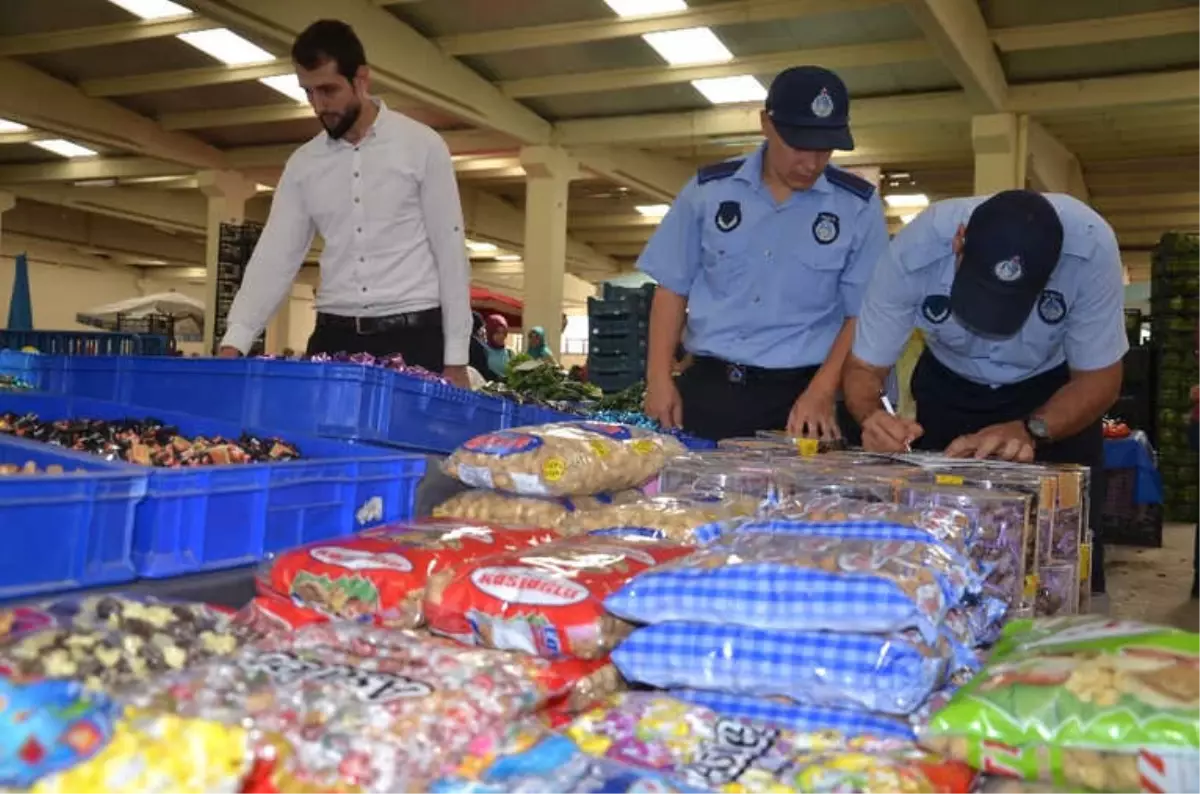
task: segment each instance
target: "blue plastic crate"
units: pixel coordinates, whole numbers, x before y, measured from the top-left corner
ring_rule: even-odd
[[[127,466],[111,464],[90,456],[0,434],[0,464],[23,465],[31,461],[41,469],[51,465],[61,465],[67,472],[62,474],[0,475],[0,526],[4,531],[4,553],[0,555],[0,600],[71,589],[124,583],[136,578],[131,556],[136,507],[147,491],[147,474]]]
[[[280,463],[151,470],[120,463],[123,469],[142,472],[147,481],[146,497],[137,505],[131,558],[139,576],[160,578],[254,563],[266,554],[317,540],[341,536],[387,521],[413,517],[416,489],[425,471],[425,458],[367,445],[255,428],[245,428],[256,435],[283,435],[298,446],[305,459]],[[154,417],[177,427],[186,435],[238,437],[244,426],[194,416],[84,398],[24,393],[0,393],[0,412],[35,413],[46,419],[77,417],[110,419]]]
[[[32,347],[45,354],[60,354],[78,356],[143,355],[165,356],[170,352],[169,340],[163,335],[125,333],[65,331],[22,331],[0,330],[0,348],[19,350],[25,347]]]
[[[390,409],[384,444],[437,453],[449,453],[472,437],[512,426],[516,406],[508,400],[480,394],[390,371],[384,371],[390,384]]]

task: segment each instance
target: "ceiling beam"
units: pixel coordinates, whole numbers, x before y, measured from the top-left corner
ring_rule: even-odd
[[[1020,85],[1011,86],[1009,93],[1008,110],[1032,115],[1062,113],[1072,111],[1121,106],[1193,101],[1200,97],[1200,70],[1193,69],[1178,71]]]
[[[559,122],[556,126],[556,141],[563,146],[650,144],[670,141],[701,142],[713,139],[758,135],[761,131],[761,104],[755,103],[679,113],[651,114]],[[854,129],[866,126],[969,120],[970,110],[961,91],[854,100],[851,112],[851,124]]]
[[[1074,20],[1067,22],[991,29],[992,42],[1003,52],[1012,52],[1089,45],[1150,38],[1180,34],[1195,33],[1200,29],[1200,17],[1193,6],[1171,10]]]
[[[1194,191],[1186,192],[1144,195],[1092,196],[1092,203],[1100,212],[1119,212],[1123,211],[1144,212],[1163,210],[1190,209],[1200,207],[1200,192]]]
[[[290,60],[278,59],[269,63],[238,66],[213,66],[84,81],[79,86],[87,95],[97,97],[121,96],[168,91],[205,86],[254,81],[263,78],[291,74],[295,68]]]
[[[154,20],[144,20],[46,32],[0,37],[0,57],[6,57],[50,53],[174,36],[184,33],[210,29],[217,27],[214,23],[197,15],[190,15]]]
[[[367,51],[374,84],[417,100],[470,123],[510,135],[523,143],[540,144],[549,142],[551,124],[516,101],[503,95],[493,84],[458,61],[439,50],[436,45],[386,10],[363,0],[356,0],[338,6],[338,18],[354,27]],[[329,16],[328,0],[190,0],[190,5],[205,16],[274,43],[281,52],[289,49],[295,37],[313,21]]]
[[[639,244],[644,245],[650,238],[654,231],[654,227],[624,227],[626,228],[594,230],[586,229],[573,230],[574,236],[591,244]]]
[[[1089,201],[1089,193],[1078,159],[1060,140],[1033,118],[1027,121],[1027,145],[1029,157],[1029,176],[1035,188],[1040,191],[1068,194],[1084,202]]]
[[[303,120],[314,118],[312,110],[307,104],[293,103],[274,104],[208,111],[190,111],[162,114],[157,118],[163,129],[176,131],[262,124]]]
[[[832,47],[743,57],[715,64],[683,66],[661,66],[628,68],[527,78],[500,82],[499,87],[508,97],[523,98],[624,90],[630,88],[688,83],[693,80],[736,76],[747,74],[773,74],[798,63],[818,63],[827,68],[834,69],[895,64],[931,60],[934,56],[933,49],[923,39]]]
[[[78,182],[127,178],[165,177],[193,174],[195,170],[182,164],[147,157],[92,157],[94,158],[62,159],[48,162],[0,165],[0,184],[11,185],[56,182]]]
[[[198,168],[223,169],[227,166],[223,152],[198,139],[181,133],[165,130],[153,121],[110,101],[88,97],[73,85],[60,81],[16,60],[0,58],[0,116],[83,143],[94,143],[149,157],[154,157]]]
[[[54,138],[54,135],[40,131],[30,130],[28,131],[20,132],[0,133],[0,145],[13,144],[26,144]]]
[[[126,187],[104,188],[76,187],[52,185],[17,185],[9,189],[21,199],[35,201],[41,204],[64,207],[145,224],[161,229],[197,235],[205,234],[206,200],[196,191],[168,191]],[[252,219],[261,220],[263,216]]]
[[[842,0],[832,5],[822,0],[738,0],[734,2],[722,2],[683,11],[632,18],[609,17],[604,19],[496,30],[443,37],[436,41],[443,52],[455,56],[490,53],[575,44],[637,36],[649,33],[694,27],[731,25],[799,18],[826,13],[841,13],[884,5],[892,0]]]
[[[1146,230],[1173,231],[1196,231],[1200,226],[1200,209],[1130,214],[1109,214],[1105,216],[1112,227],[1120,233],[1124,231]]]
[[[197,237],[186,237],[159,231],[145,224],[107,217],[98,222],[96,215],[74,209],[19,200],[14,208],[4,214],[4,234],[21,234],[40,239],[60,242],[87,249],[94,249],[115,253],[132,258],[159,259],[175,263],[204,264],[204,239]]]
[[[574,230],[606,229],[619,228],[648,227],[656,227],[661,222],[661,218],[635,214],[596,214],[570,215],[568,223],[569,227]]]
[[[580,163],[584,169],[618,184],[639,192],[653,199],[670,202],[690,179],[695,169],[685,163],[663,155],[657,155],[630,148],[592,147],[582,147],[569,150],[569,154]]]
[[[954,75],[978,110],[985,112],[997,112],[1005,107],[1008,88],[1004,71],[990,37],[987,25],[977,0],[905,0],[906,7],[928,39],[940,53],[943,62]]]

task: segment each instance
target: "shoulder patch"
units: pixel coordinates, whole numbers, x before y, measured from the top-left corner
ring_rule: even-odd
[[[828,181],[835,186],[847,191],[865,201],[869,200],[875,191],[874,186],[869,182],[851,173],[832,166],[827,166],[824,173]]]
[[[697,180],[698,184],[704,184],[711,181],[728,178],[738,171],[744,163],[744,159],[735,159],[711,164],[700,168],[697,173]]]

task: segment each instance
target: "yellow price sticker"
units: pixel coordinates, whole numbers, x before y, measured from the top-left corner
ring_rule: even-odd
[[[609,453],[609,448],[606,443],[598,439],[593,439],[588,443],[597,456],[602,458],[607,456]]]
[[[641,439],[634,442],[631,447],[636,454],[643,455],[649,454],[655,451],[657,447],[654,441],[647,439]]]
[[[1036,600],[1038,589],[1040,582],[1038,574],[1030,574],[1025,577],[1024,585],[1023,598],[1026,601],[1031,603]]]
[[[1079,552],[1079,578],[1081,582],[1085,582],[1089,580],[1091,575],[1091,564],[1092,546],[1089,542],[1080,545]]]
[[[964,482],[962,475],[939,474],[935,478],[936,484],[945,485],[962,485]]]
[[[804,438],[796,439],[796,446],[800,455],[804,457],[809,457],[817,455],[819,451],[819,441],[815,439]]]
[[[564,476],[567,466],[566,462],[562,457],[555,456],[546,460],[542,468],[542,478],[549,482],[556,482]]]

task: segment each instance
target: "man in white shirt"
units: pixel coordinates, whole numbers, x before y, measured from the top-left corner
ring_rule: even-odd
[[[321,19],[298,36],[291,50],[297,76],[325,130],[291,155],[275,191],[269,217],[232,306],[219,355],[232,358],[244,354],[288,293],[316,233],[323,238],[315,331],[308,342],[307,353],[364,352],[379,356],[400,353],[406,362],[444,373],[454,384],[467,387],[466,369],[471,328],[470,269],[465,247],[462,214],[451,156],[443,139],[432,129],[392,110],[368,95],[369,73],[362,44],[347,23]]]

